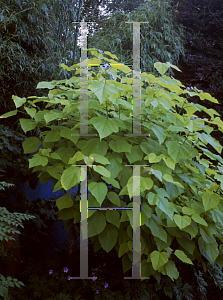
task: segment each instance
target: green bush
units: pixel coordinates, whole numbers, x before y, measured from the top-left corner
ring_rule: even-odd
[[[105,183],[112,185],[113,189],[121,189],[119,196],[124,195],[128,207],[132,208],[133,170],[125,164],[148,165],[141,173],[141,277],[147,277],[153,275],[159,283],[162,274],[170,277],[173,281],[179,277],[178,266],[183,263],[193,265],[196,260],[202,264],[204,271],[206,271],[205,259],[212,264],[223,267],[222,255],[223,251],[222,240],[223,209],[222,204],[223,162],[221,156],[214,154],[207,148],[211,145],[220,155],[223,147],[211,136],[212,128],[207,124],[214,124],[222,131],[222,120],[214,115],[220,115],[213,109],[207,109],[202,105],[191,103],[178,95],[199,96],[201,100],[206,99],[214,103],[219,102],[209,94],[196,90],[188,90],[177,80],[164,75],[169,67],[180,69],[169,63],[156,62],[153,67],[162,75],[158,77],[144,72],[141,75],[141,123],[142,133],[150,137],[124,136],[132,131],[132,86],[132,78],[127,77],[131,72],[130,68],[117,62],[116,56],[107,51],[102,55],[93,49],[89,49],[95,57],[88,60],[88,64],[110,63],[113,67],[106,71],[101,66],[96,73],[89,67],[88,93],[89,123],[89,133],[97,133],[100,137],[80,136],[71,136],[79,133],[80,122],[79,103],[80,88],[79,83],[80,63],[69,68],[63,64],[61,66],[69,71],[76,69],[76,75],[67,80],[56,80],[49,82],[40,82],[36,88],[50,89],[47,96],[23,98],[12,96],[17,109],[0,117],[1,118],[16,114],[18,108],[28,113],[28,117],[19,120],[25,133],[37,127],[41,129],[40,139],[34,136],[27,138],[23,144],[24,154],[37,152],[29,161],[29,168],[33,168],[33,172],[41,171],[39,177],[41,184],[53,179],[54,191],[67,191],[80,183],[80,168],[74,164],[89,164],[92,155],[97,165],[90,167],[90,175],[88,179],[88,188],[91,193],[88,197],[88,207],[127,207],[113,190],[109,193]],[[131,210],[102,211],[88,210],[88,237],[90,237],[96,251],[102,247],[108,253],[114,248],[122,259],[123,273],[132,268],[132,237],[133,219]],[[69,229],[80,220],[80,196],[72,200],[69,192],[57,200],[56,204],[59,209],[58,217],[66,222],[66,228]],[[193,118],[195,111],[203,111],[211,117],[210,121],[206,118]],[[35,104],[42,101],[47,103],[45,109],[38,112]],[[176,112],[183,108],[187,111],[183,116]],[[126,76],[120,78],[118,71],[124,72]]]
[[[0,206],[0,257],[5,250],[4,247],[4,241],[13,240],[15,239],[11,236],[6,235],[12,233],[16,233],[20,234],[20,232],[19,231],[14,229],[10,224],[23,227],[24,228],[22,224],[22,220],[28,219],[27,220],[35,218],[35,216],[27,215],[28,214],[12,213],[8,212],[6,208]],[[25,284],[10,276],[9,275],[6,279],[1,273],[0,275],[0,296],[4,297],[4,299],[8,299],[8,291],[9,287],[13,287],[15,286],[20,288],[20,286]],[[4,182],[0,182],[0,190],[10,186],[13,184],[8,184]]]

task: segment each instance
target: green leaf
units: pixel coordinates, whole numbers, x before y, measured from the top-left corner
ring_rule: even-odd
[[[22,118],[19,120],[22,128],[25,133],[28,131],[33,130],[36,126],[36,122],[34,120],[24,119]]]
[[[211,136],[207,134],[203,133],[202,134],[197,132],[198,133],[196,133],[199,139],[205,144],[209,143],[220,155],[222,151],[222,147],[220,143],[216,139]]]
[[[128,159],[130,164],[131,164],[137,161],[141,161],[143,157],[143,153],[139,146],[137,145],[135,145],[131,147],[131,151],[129,154],[128,152],[126,153],[125,154],[127,158]]]
[[[163,179],[167,181],[168,182],[172,183],[180,187],[185,188],[178,182],[173,181],[173,179],[171,175],[169,174],[164,174],[163,177]]]
[[[143,203],[141,207],[141,222],[140,226],[144,225],[146,223],[147,219],[152,217],[152,213],[153,211],[149,205],[145,203]]]
[[[182,213],[188,215],[196,214],[194,213],[196,212],[192,209],[187,207],[183,207],[182,209]]]
[[[160,162],[163,157],[163,155],[156,156],[156,154],[154,153],[150,153],[149,155],[144,158],[145,159],[149,159],[150,164],[151,163],[155,163]]]
[[[111,175],[110,171],[109,171],[105,168],[102,166],[93,166],[94,171],[95,171],[102,175],[107,177],[111,177]]]
[[[103,180],[109,184],[110,184],[114,187],[118,189],[120,189],[120,187],[119,182],[114,179],[115,178],[107,177],[104,176],[100,178],[104,179]]]
[[[112,54],[108,51],[104,51],[104,55],[105,54],[113,58],[114,59],[118,60],[117,56],[113,54]]]
[[[0,118],[7,118],[13,116],[17,114],[17,110],[13,110],[13,111],[8,112],[0,116]]]
[[[198,239],[198,241],[199,249],[202,255],[213,265],[214,265],[215,261],[217,258],[219,254],[219,252],[215,243],[206,243],[201,236]]]
[[[215,103],[219,104],[218,100],[213,97],[208,93],[201,92],[199,93],[198,94],[201,100],[207,99],[208,100],[214,103]]]
[[[74,154],[75,152],[75,148],[71,147],[62,147],[57,150],[56,151],[57,154],[61,157],[62,161],[66,164],[68,164],[68,163],[70,159]]]
[[[114,192],[109,192],[107,195],[107,197],[111,202],[119,207],[121,206],[120,203],[120,199],[116,193]]]
[[[58,130],[53,130],[49,131],[45,137],[44,142],[55,142],[59,141],[61,137],[60,136],[60,131]]]
[[[145,224],[151,231],[153,235],[157,237],[166,243],[167,243],[167,234],[165,230],[160,226],[157,225],[155,221],[151,218],[147,220]]]
[[[106,219],[103,213],[99,211],[95,211],[95,213],[91,216],[88,219],[88,237],[92,237],[100,234],[105,229],[106,225]]]
[[[91,182],[88,186],[88,188],[89,190],[96,199],[99,204],[101,205],[104,200],[106,195],[108,191],[106,184],[102,182],[96,183],[98,182]]]
[[[204,207],[206,212],[207,211],[209,211],[207,210],[218,208],[217,205],[219,204],[220,200],[220,196],[217,195],[212,193],[207,192],[203,192],[202,198]]]
[[[37,137],[31,137],[27,138],[23,143],[22,146],[24,150],[24,154],[36,152],[39,148],[39,147],[41,144],[41,143]]]
[[[150,126],[152,130],[158,139],[160,144],[162,144],[164,141],[167,135],[166,130],[165,130],[161,127],[155,124],[151,123]]]
[[[146,190],[150,190],[153,186],[153,182],[151,178],[143,177],[141,179],[141,193],[142,193]]]
[[[162,173],[159,169],[158,171],[159,166],[155,165],[157,166],[153,165],[154,166],[150,168],[151,173],[157,177],[162,183]]]
[[[57,159],[61,160],[61,157],[55,152],[54,152],[50,154],[50,157],[54,159]]]
[[[129,251],[129,248],[127,243],[122,243],[120,246],[119,250],[118,255],[119,258]]]
[[[175,163],[178,163],[181,159],[190,158],[190,152],[182,145],[174,141],[168,141],[166,145],[168,150],[168,153]]]
[[[214,209],[210,211],[211,214],[214,222],[216,223],[220,223],[222,227],[223,225],[223,212],[218,209]]]
[[[107,83],[103,83],[98,81],[96,82],[94,81],[89,84],[89,85],[94,94],[96,95],[100,102],[100,104],[101,104],[105,103],[110,96],[119,92],[119,91],[116,87],[112,85]]]
[[[63,137],[71,141],[75,144],[76,144],[79,138],[78,136],[74,136],[71,134],[78,134],[78,132],[74,129],[73,128],[71,129],[67,128],[60,131],[61,138],[62,137]]]
[[[113,132],[118,132],[119,130],[119,128],[116,123],[115,120],[111,119],[109,119],[102,117],[93,117],[89,122],[89,124],[93,124],[93,125],[98,132],[100,137],[100,140],[108,136]]]
[[[63,172],[63,165],[59,163],[54,164],[56,165],[50,166],[47,168],[47,171],[50,175],[58,180],[60,180],[61,176],[61,175]]]
[[[160,272],[164,275],[168,275],[172,280],[173,281],[179,277],[179,272],[177,270],[176,266],[174,262],[169,260],[162,268],[161,266]]]
[[[118,211],[116,210],[107,210],[106,213],[106,220],[110,223],[117,227],[118,229],[120,226],[120,215]]]
[[[201,217],[200,216],[199,214],[193,214],[191,218],[196,222],[203,225],[204,226],[208,226],[208,225],[205,220]]]
[[[171,220],[173,219],[174,209],[174,205],[173,203],[168,201],[165,197],[169,197],[163,189],[159,189],[158,192],[158,194],[155,194],[151,192],[148,193],[147,196],[146,196],[150,205],[157,205],[161,211],[163,211]]]
[[[25,107],[26,112],[27,112],[33,119],[36,113],[36,109],[35,108],[31,108]]]
[[[74,187],[80,183],[80,169],[79,167],[72,166],[66,169],[65,169],[61,177],[61,182],[62,186],[65,190],[69,190],[70,188]],[[85,180],[86,176],[86,171],[84,175],[83,171],[81,175],[82,176],[81,179],[82,181]]]
[[[4,299],[8,299],[5,297],[8,297],[8,290],[9,288],[5,286],[1,285],[0,288],[0,296],[4,297]]]
[[[193,255],[195,248],[195,242],[185,238],[182,238],[176,237],[178,243],[187,251],[192,255]]]
[[[21,98],[17,96],[12,96],[14,102],[16,106],[16,108],[18,108],[22,106],[26,101],[26,98]]]
[[[206,243],[214,243],[215,245],[215,242],[212,238],[208,236],[206,232],[201,228],[200,229],[200,233],[203,239]]]
[[[73,200],[71,199],[71,195],[70,193],[66,193],[66,194],[56,200],[56,204],[59,210],[61,210],[65,208],[69,208],[73,206]]]
[[[108,143],[106,141],[102,141],[98,138],[92,138],[83,145],[85,146],[79,146],[79,143],[77,143],[78,148],[80,148],[82,153],[86,155],[90,155],[92,153],[99,154],[103,156],[105,156],[107,152],[108,148]]]
[[[55,86],[55,84],[53,84],[50,82],[39,82],[36,88],[37,89],[46,89],[44,88],[49,89],[53,89]]]
[[[102,247],[107,253],[112,250],[112,249],[115,245],[117,241],[118,233],[117,229],[114,225],[110,224],[107,223],[105,228],[98,236],[99,241]]]
[[[183,251],[176,249],[178,250],[175,250],[174,254],[182,261],[188,263],[188,264],[192,264],[193,266],[193,263],[186,255]]]
[[[76,164],[76,162],[81,160],[86,156],[80,152],[82,151],[77,151],[74,156],[69,159],[68,164]]]
[[[158,270],[158,268],[162,266],[168,262],[168,254],[165,252],[163,252],[153,251],[150,255],[151,260],[153,268],[155,269],[153,270]]]
[[[29,168],[31,168],[35,166],[46,166],[48,163],[48,158],[44,156],[38,155],[40,154],[35,154],[32,159],[28,159],[29,161]]]
[[[110,164],[109,160],[105,157],[101,155],[94,153],[90,154],[93,156],[95,161],[104,165],[106,164]]]
[[[176,215],[175,213],[173,218],[177,226],[181,229],[182,229],[190,225],[191,223],[191,218],[187,216],[181,216],[177,214]]]
[[[62,118],[62,116],[63,118],[65,114],[62,112],[51,111],[47,112],[44,116],[44,120],[45,118],[46,124],[47,124],[52,121],[58,119]]]
[[[128,271],[128,270],[132,268],[132,259],[129,258],[128,253],[126,253],[126,255],[125,253],[123,257],[122,255],[122,263],[123,271],[124,273]]]
[[[132,145],[128,143],[124,140],[116,140],[118,141],[111,140],[109,143],[110,148],[115,152],[121,153],[123,152],[127,152],[131,153]]]
[[[175,168],[175,164],[174,160],[170,157],[163,157],[163,159],[165,163],[167,166],[168,167],[172,169],[173,171]]]

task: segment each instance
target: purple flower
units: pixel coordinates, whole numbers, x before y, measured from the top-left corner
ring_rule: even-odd
[[[107,288],[108,287],[108,283],[105,283],[105,286],[103,287]]]
[[[67,279],[70,280],[71,278],[69,275]]]
[[[93,282],[94,281],[98,278],[94,276],[93,278]]]
[[[102,265],[105,266],[107,264],[105,263]]]
[[[92,274],[93,275],[95,275],[94,271]]]
[[[99,290],[96,290],[96,294],[100,293],[99,292]]]
[[[65,267],[64,270],[64,272],[68,272],[68,268]]]
[[[49,270],[49,274],[52,274],[53,272],[53,270]]]

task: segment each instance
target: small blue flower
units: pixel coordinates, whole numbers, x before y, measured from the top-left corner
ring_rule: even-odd
[[[108,283],[105,283],[105,286],[103,287],[107,288],[108,287]]]
[[[69,275],[67,279],[70,280],[71,278]]]
[[[49,274],[52,274],[53,272],[53,270],[49,270]]]
[[[100,293],[99,292],[99,290],[96,290],[96,294]]]
[[[64,270],[64,272],[68,272],[68,268],[65,267]]]
[[[93,282],[94,281],[98,278],[94,276],[93,278]]]

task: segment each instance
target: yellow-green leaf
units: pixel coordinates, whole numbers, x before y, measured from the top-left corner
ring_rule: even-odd
[[[41,143],[37,137],[31,137],[27,138],[23,143],[22,146],[24,150],[24,154],[36,152],[39,148],[39,147],[41,144]]]
[[[69,208],[73,206],[73,200],[71,199],[71,195],[70,193],[66,193],[66,194],[56,200],[56,204],[59,210],[62,210],[64,208]]]
[[[188,263],[188,264],[192,264],[193,266],[193,263],[186,255],[183,251],[176,249],[178,250],[175,250],[174,254],[182,261]]]

